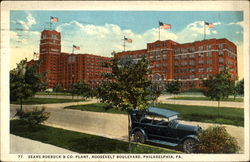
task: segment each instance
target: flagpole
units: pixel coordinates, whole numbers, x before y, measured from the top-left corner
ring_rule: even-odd
[[[125,50],[125,35],[124,37],[124,52]]]
[[[204,41],[206,38],[206,25],[204,20]]]
[[[51,18],[53,17],[50,17],[50,30],[52,30],[52,23],[51,20],[52,22]]]
[[[72,49],[72,54],[74,54],[74,45]]]
[[[160,39],[160,23],[159,25],[159,41]]]

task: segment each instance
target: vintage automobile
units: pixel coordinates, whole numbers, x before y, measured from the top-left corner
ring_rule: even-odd
[[[197,150],[198,139],[197,137],[198,133],[202,130],[201,127],[181,124],[177,121],[179,113],[174,111],[153,107],[149,107],[147,110],[141,111],[136,110],[132,111],[131,115],[132,127],[132,133],[135,142],[143,143],[148,142],[156,143],[160,144],[174,147],[181,146],[186,153],[195,153]]]

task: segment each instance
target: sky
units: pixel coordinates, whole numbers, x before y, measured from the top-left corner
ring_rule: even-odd
[[[39,52],[39,43],[41,30],[50,29],[50,16],[58,17],[59,21],[52,24],[51,28],[61,32],[62,52],[72,52],[72,45],[80,46],[80,50],[75,51],[75,53],[87,53],[105,56],[111,56],[112,51],[119,52],[123,50],[123,40],[124,35],[134,41],[126,44],[126,50],[132,50],[145,49],[147,44],[158,40],[159,26],[159,21],[167,24],[171,24],[171,29],[161,29],[161,40],[170,39],[179,43],[193,42],[204,39],[204,21],[214,24],[214,28],[206,29],[206,38],[225,38],[236,44],[238,49],[238,64],[240,78],[243,78],[243,64],[239,64],[243,61],[243,11],[92,11],[47,11],[29,10],[20,11],[10,11],[10,36],[11,58],[10,69],[14,68],[19,61],[25,57],[29,60],[33,58],[33,52]]]

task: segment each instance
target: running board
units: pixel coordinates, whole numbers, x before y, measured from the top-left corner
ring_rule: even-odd
[[[146,141],[151,142],[164,145],[170,146],[174,147],[178,145],[178,144],[164,141],[158,140],[148,140]]]

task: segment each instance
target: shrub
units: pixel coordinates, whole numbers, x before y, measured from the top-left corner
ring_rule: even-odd
[[[204,153],[236,153],[238,152],[240,148],[238,145],[236,138],[231,136],[226,130],[226,128],[221,126],[213,126],[215,127],[210,127],[204,130],[200,133],[198,137],[199,139],[199,152]]]
[[[45,112],[45,107],[43,107],[40,109],[39,109],[36,107],[35,109],[34,107],[32,111],[23,110],[23,111],[19,109],[17,109],[16,117],[17,116],[19,116],[20,119],[24,121],[31,127],[37,126],[38,125],[42,123],[49,118],[50,113],[49,112]]]

